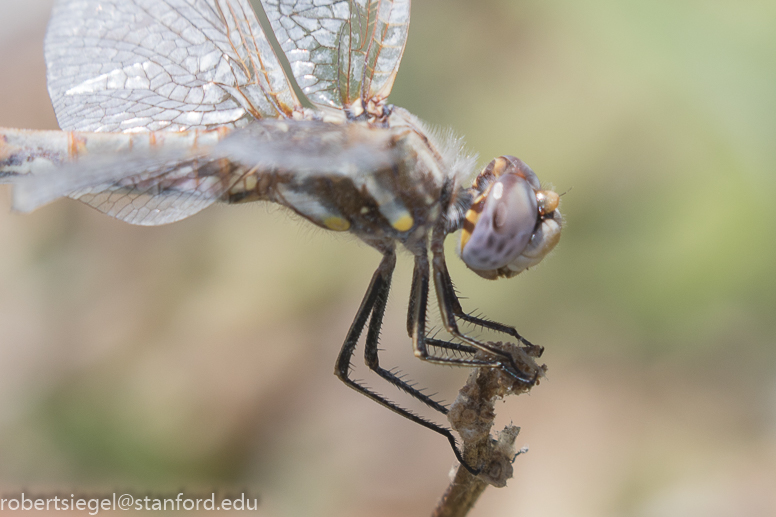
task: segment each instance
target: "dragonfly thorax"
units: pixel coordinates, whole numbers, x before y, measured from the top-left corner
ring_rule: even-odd
[[[320,112],[310,112],[300,121],[261,121],[226,138],[216,149],[237,166],[232,175],[239,177],[228,194],[227,201],[231,203],[264,200],[280,204],[320,227],[335,231],[347,231],[379,249],[385,249],[398,241],[414,249],[416,243],[423,242],[440,217],[446,217],[455,197],[442,201],[443,187],[452,192],[467,192],[462,186],[463,168],[470,167],[456,141],[437,137],[416,118],[401,108],[391,107],[382,120],[323,119]]]

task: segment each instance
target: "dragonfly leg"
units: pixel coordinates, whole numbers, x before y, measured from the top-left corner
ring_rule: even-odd
[[[423,274],[423,267],[414,267],[411,289],[411,294],[408,306],[407,327],[409,337],[412,338],[415,331],[415,321],[416,313],[415,309],[416,301],[416,296],[414,295],[417,291],[420,278]],[[440,348],[472,354],[476,353],[477,349],[468,345],[425,337],[426,344]]]
[[[467,341],[463,344],[429,338],[426,335],[426,316],[430,278],[428,258],[426,254],[416,255],[410,306],[413,313],[407,317],[412,326],[411,332],[415,355],[426,362],[456,366],[481,367],[498,367],[502,365],[501,358],[496,358],[489,360],[482,360],[469,357],[453,357],[442,355],[434,355],[429,351],[428,346],[465,352],[470,354],[475,352],[481,348]]]
[[[514,337],[531,348],[536,350],[537,355],[541,353],[542,348],[532,344],[520,336],[514,328],[494,322],[471,316],[463,312],[447,269],[442,250],[435,250],[433,258],[434,282],[440,310],[444,326],[448,332],[465,343],[477,349],[489,353],[494,359],[486,366],[495,366],[500,367],[519,381],[532,385],[536,382],[539,372],[531,374],[522,371],[517,365],[512,355],[505,351],[491,344],[477,340],[464,334],[459,330],[456,317],[482,326],[494,330],[502,332]]]
[[[463,320],[478,326],[506,334],[514,338],[524,345],[528,348],[535,351],[535,357],[540,357],[544,351],[544,347],[532,343],[517,332],[514,327],[506,325],[490,320],[472,315],[463,311],[445,263],[444,259],[439,266],[440,276],[444,291],[445,298],[450,301],[450,308],[453,315]]]
[[[426,344],[435,347],[453,351],[454,352],[459,352],[469,354],[475,354],[478,349],[472,346],[461,343],[459,343],[426,337],[425,340]]]
[[[443,405],[405,381],[395,373],[380,366],[379,361],[379,337],[389,292],[390,284],[390,272],[385,282],[381,282],[377,288],[377,292],[370,319],[365,344],[365,362],[370,369],[395,386],[433,409],[446,415],[448,411],[447,407]]]
[[[399,405],[350,377],[352,366],[351,360],[361,334],[369,319],[369,327],[365,347],[365,355],[368,365],[385,379],[431,407],[446,414],[448,409],[434,401],[390,372],[380,367],[377,358],[379,331],[382,321],[395,262],[395,252],[391,250],[385,254],[371,281],[339,354],[335,369],[335,375],[347,385],[376,402],[402,416],[420,425],[436,432],[446,437],[451,445],[458,460],[474,476],[480,472],[466,464],[451,430],[434,423]]]

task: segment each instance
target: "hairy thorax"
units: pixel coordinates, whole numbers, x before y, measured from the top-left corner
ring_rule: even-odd
[[[398,240],[411,249],[424,245],[430,231],[441,215],[446,213],[455,196],[444,208],[440,203],[442,188],[452,181],[457,191],[459,180],[447,157],[450,152],[417,118],[400,108],[385,109],[385,116],[378,119],[354,120],[325,118],[319,111],[306,115],[332,127],[338,126],[338,131],[330,135],[332,145],[351,150],[345,163],[337,163],[336,170],[326,171],[326,163],[320,163],[310,169],[319,169],[314,173],[305,173],[304,169],[243,172],[243,176],[229,192],[228,203],[265,200],[281,204],[320,227],[335,231],[349,231],[377,249],[385,249]],[[311,137],[305,134],[305,145],[310,145]],[[320,159],[326,161],[325,151]],[[281,131],[284,122],[278,122]],[[318,140],[327,136],[319,134]]]

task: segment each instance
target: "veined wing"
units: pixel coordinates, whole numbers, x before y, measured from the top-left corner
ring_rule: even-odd
[[[11,171],[22,156],[33,167],[37,158],[44,162],[42,172],[14,176],[14,208],[25,213],[65,195],[80,200],[111,216],[137,225],[157,225],[170,223],[190,216],[233,193],[258,199],[265,199],[261,186],[276,181],[299,182],[310,176],[370,177],[365,172],[393,167],[401,157],[393,146],[393,134],[387,129],[370,129],[360,124],[338,124],[301,120],[263,120],[228,134],[225,130],[217,131],[166,132],[138,134],[73,133],[56,148],[47,147],[48,138],[35,132],[10,132],[2,136],[12,144],[15,140],[26,141],[24,147],[9,147],[0,163],[0,174],[5,167]],[[102,153],[90,153],[76,161],[66,161],[74,140],[81,149],[104,149]],[[62,166],[52,168],[50,160],[62,158]],[[29,145],[34,139],[38,142],[37,147]]]
[[[211,205],[240,178],[239,171],[227,163],[223,163],[206,156],[175,156],[174,152],[146,155],[87,160],[87,168],[77,165],[71,165],[62,173],[79,173],[83,184],[92,179],[91,183],[68,194],[71,198],[79,200],[109,215],[132,224],[148,226],[165,224],[177,221],[195,214]]]
[[[260,118],[289,116],[300,106],[248,0],[59,0],[54,8],[45,41],[45,50],[49,91],[60,126],[65,130],[125,132],[129,131],[207,129],[219,126],[240,127]]]
[[[261,0],[278,40],[290,63],[293,74],[302,90],[314,105],[324,108],[339,108],[348,107],[359,99],[365,104],[371,100],[378,102],[388,97],[396,76],[405,45],[409,26],[410,0]]]

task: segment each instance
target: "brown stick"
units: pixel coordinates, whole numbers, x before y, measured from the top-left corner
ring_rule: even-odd
[[[463,455],[466,462],[476,468],[481,468],[480,475],[474,476],[459,464],[454,478],[439,501],[431,517],[462,517],[467,515],[487,486],[504,487],[513,474],[513,459],[525,450],[515,453],[514,442],[521,428],[509,424],[493,439],[489,433],[495,418],[495,401],[508,395],[528,392],[532,386],[515,380],[498,368],[479,368],[472,372],[449,411],[448,418],[452,427],[460,434],[463,444]],[[511,352],[519,364],[525,367],[525,371],[536,373],[539,378],[545,374],[546,366],[538,366],[534,359],[541,349],[522,348],[510,343],[492,343]]]

